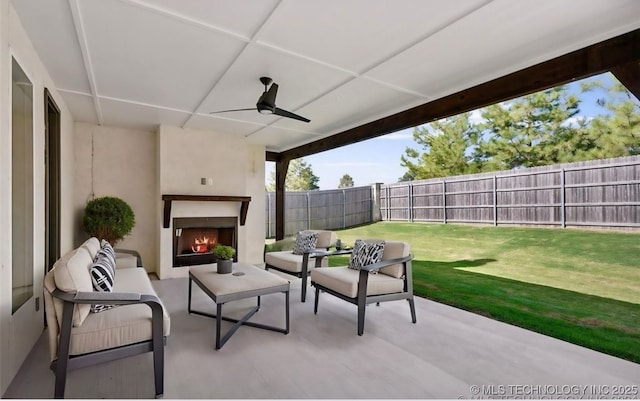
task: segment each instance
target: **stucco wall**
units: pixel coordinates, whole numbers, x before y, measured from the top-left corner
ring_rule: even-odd
[[[245,226],[239,226],[238,239],[238,260],[242,262],[261,263],[264,244],[265,200],[264,189],[265,148],[261,146],[249,145],[244,137],[215,132],[183,129],[177,127],[161,126],[159,130],[158,145],[158,199],[164,194],[252,196]],[[171,217],[204,216],[238,216],[240,204],[236,202],[174,202]],[[161,203],[159,203],[158,216],[158,226],[160,234],[159,248],[160,274],[161,278],[186,276],[188,268],[171,268],[173,226],[164,229],[161,224]],[[201,178],[212,179],[212,185],[201,185]]]
[[[76,159],[74,204],[78,223],[75,228],[75,244],[81,244],[88,236],[82,229],[82,217],[85,204],[94,197],[109,196],[119,197],[128,203],[134,211],[136,222],[131,234],[115,246],[119,248],[134,249],[141,253],[145,267],[150,272],[155,272],[157,267],[156,246],[157,238],[156,217],[158,201],[156,197],[156,144],[157,134],[152,132],[96,125],[85,123],[76,123],[74,136],[75,140],[75,161]]]
[[[45,205],[44,116],[44,87],[48,88],[61,112],[61,252],[65,253],[73,247],[73,205],[69,200],[73,193],[73,171],[74,165],[73,142],[73,123],[72,118],[60,94],[56,92],[52,81],[29,40],[15,11],[9,0],[0,0],[0,395],[4,392],[17,372],[27,354],[32,348],[43,329],[42,284],[45,269],[44,262],[44,209]],[[12,56],[16,59],[33,84],[33,182],[33,249],[34,297],[22,306],[15,314],[11,314],[12,227],[11,166],[12,162],[11,125],[11,101],[10,97]],[[39,297],[40,308],[36,312],[35,297]]]
[[[140,251],[146,270],[157,273],[162,278],[185,276],[187,269],[171,267],[172,228],[162,228],[162,194],[227,195],[252,196],[246,226],[239,226],[239,261],[261,263],[264,241],[264,180],[265,150],[263,146],[249,145],[245,138],[226,134],[164,126],[153,132],[102,126],[85,123],[75,123],[75,184],[74,207],[76,216],[75,243],[79,244],[88,236],[81,228],[81,218],[86,202],[94,196],[117,196],[129,203],[136,216],[136,224],[132,233],[116,246]],[[174,202],[172,216],[238,216],[239,203]],[[213,185],[201,185],[202,177],[213,179]]]

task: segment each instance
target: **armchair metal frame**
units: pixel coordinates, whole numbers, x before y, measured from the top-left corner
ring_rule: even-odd
[[[308,267],[310,258],[315,258],[315,266],[317,267],[321,266],[322,258],[326,257],[325,256],[325,252],[317,250],[309,250],[304,252],[302,256],[303,258],[301,270],[300,272],[294,272],[269,264],[265,262],[265,270],[273,269],[286,274],[292,275],[298,278],[302,278],[301,302],[306,302],[307,283],[308,277],[310,274],[310,270]]]
[[[358,283],[357,294],[355,298],[348,297],[332,289],[312,281],[311,285],[315,287],[315,294],[314,313],[317,315],[320,291],[328,293],[353,304],[357,305],[358,311],[358,335],[363,335],[364,329],[365,313],[366,305],[373,303],[378,304],[382,302],[406,299],[409,303],[412,320],[414,324],[417,322],[413,296],[412,273],[412,269],[411,262],[413,257],[411,254],[405,257],[386,260],[373,264],[362,267],[359,272],[359,279]],[[367,287],[370,271],[392,265],[402,263],[404,267],[404,287],[402,292],[367,296]],[[324,253],[324,256],[349,253],[344,251],[336,251],[338,252]]]
[[[49,366],[56,376],[54,398],[64,398],[67,371],[76,369],[153,351],[155,390],[156,398],[162,398],[164,386],[164,348],[166,341],[163,329],[163,308],[157,296],[134,293],[124,293],[86,292],[68,293],[57,289],[52,293],[53,297],[63,300],[63,317],[59,335],[57,357]],[[93,304],[96,303],[118,305],[145,304],[152,309],[152,339],[145,341],[97,351],[80,355],[69,355],[73,315],[73,309],[76,304]]]

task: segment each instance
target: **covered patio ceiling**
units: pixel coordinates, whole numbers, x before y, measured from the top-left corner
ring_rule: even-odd
[[[223,0],[12,0],[26,30],[76,121],[139,129],[154,129],[160,124],[223,132],[245,137],[251,142],[265,145],[269,160],[291,159],[426,122],[448,112],[428,106],[414,109],[410,118],[401,113],[553,59],[640,28],[640,3],[636,0],[462,0],[325,0],[321,1],[277,0],[245,1]],[[585,59],[578,65],[566,65],[536,79],[520,77],[498,97],[513,96],[558,82],[608,70],[611,63],[640,59],[637,31],[606,60]],[[254,107],[264,88],[257,78],[270,75],[280,86],[276,105],[311,119],[310,123],[247,111],[210,115],[211,111]],[[462,111],[463,103],[479,101],[477,97],[457,97],[451,112]]]
[[[153,130],[160,124],[221,132],[244,137],[267,148],[266,160],[276,162],[276,239],[284,236],[284,186],[289,160],[343,146],[610,70],[639,97],[640,88],[640,2],[636,0],[352,0],[265,0],[257,1],[211,0],[13,0],[22,22],[76,121],[130,128]],[[209,114],[213,111],[254,107],[264,88],[258,79],[267,75],[280,85],[276,106],[311,119],[310,123],[249,111]]]

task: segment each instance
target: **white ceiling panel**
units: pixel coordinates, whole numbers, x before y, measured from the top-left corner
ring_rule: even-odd
[[[302,132],[280,128],[272,127],[266,127],[256,133],[248,137],[249,142],[257,144],[261,144],[266,146],[267,150],[279,152],[287,148],[310,142],[322,138],[321,136],[310,135],[309,133]]]
[[[620,23],[627,23],[635,17],[635,24],[640,26],[640,2],[635,0],[614,0],[606,2],[586,1],[580,5],[591,3],[589,7],[576,7],[576,3],[547,0],[523,0],[515,2],[508,0],[496,0],[459,22],[454,24],[371,71],[368,75],[399,86],[412,88],[431,97],[438,98],[515,71],[606,38],[603,31],[592,31],[593,23],[614,6],[616,17],[607,18],[609,26],[616,26]],[[617,6],[621,6],[625,12],[618,13]],[[597,39],[591,38],[598,33],[602,36]],[[449,51],[454,43],[456,51]]]
[[[640,0],[265,0],[11,0],[38,54],[76,120],[126,127],[154,129],[159,123],[244,136],[274,151],[283,151],[370,122],[564,54],[640,28]],[[276,106],[311,119],[309,123],[249,111],[207,115],[212,111],[254,107],[264,88],[258,79],[267,75],[279,84]]]
[[[188,123],[183,127],[185,128],[201,130],[209,130],[222,133],[235,134],[245,136],[265,126],[264,124],[259,124],[236,120],[231,117],[230,113],[223,116],[213,116],[195,115],[189,119]]]
[[[66,105],[72,112],[74,120],[78,122],[82,122],[98,124],[98,121],[92,96],[72,92],[60,91]]]
[[[81,3],[82,16],[86,21],[87,42],[91,50],[91,57],[97,83],[98,94],[180,109],[193,110],[244,45],[242,41],[128,4],[117,1],[94,1]]]
[[[180,126],[186,119],[189,115],[189,113],[170,110],[138,104],[121,102],[108,99],[100,99],[104,125],[119,127],[128,127],[143,130],[155,130],[161,124],[173,126]]]
[[[490,0],[453,1],[449,0],[394,0],[391,8],[389,0],[359,0],[346,2],[342,0],[324,0],[322,1],[287,1],[279,8],[268,25],[261,34],[259,40],[354,72],[360,73],[437,30],[484,4]]]
[[[248,1],[236,1],[232,2],[217,0],[192,0],[188,1],[178,0],[146,0],[143,4],[183,16],[244,37],[249,38],[258,30],[277,4],[278,0],[263,0],[252,2],[248,8]]]
[[[393,113],[426,102],[426,99],[409,94],[397,91],[364,78],[359,78],[349,82],[307,106],[300,109],[298,113],[313,119],[308,125],[308,129],[317,133],[329,135],[340,131],[348,127],[359,125]],[[290,119],[281,119],[273,126],[295,129],[298,122]]]
[[[276,104],[280,108],[294,112],[297,108],[311,101],[345,81],[352,78],[349,74],[329,68],[289,54],[283,54],[275,50],[258,45],[250,45],[244,51],[233,66],[218,83],[199,109],[200,113],[205,113],[222,110],[255,107],[257,101],[265,89],[259,81],[259,76],[269,76],[279,85]],[[260,114],[256,110],[254,114],[244,111],[241,118],[261,123],[269,123],[276,120]]]
[[[16,10],[19,14],[25,28],[30,34],[31,39],[36,50],[46,66],[49,73],[59,89],[64,89],[87,93],[91,92],[85,69],[81,51],[78,42],[75,28],[67,0],[20,0],[15,3]]]

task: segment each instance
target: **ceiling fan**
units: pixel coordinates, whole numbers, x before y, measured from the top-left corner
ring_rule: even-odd
[[[276,106],[275,102],[278,89],[278,84],[273,82],[270,77],[260,77],[260,82],[264,85],[265,89],[263,93],[258,100],[255,108],[236,109],[211,112],[208,114],[213,114],[229,112],[257,110],[260,114],[273,114],[284,117],[290,118],[308,123],[311,120],[288,111],[277,107]]]

